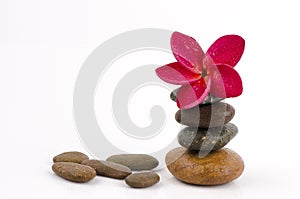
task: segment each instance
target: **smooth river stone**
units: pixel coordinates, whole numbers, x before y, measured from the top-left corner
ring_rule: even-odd
[[[129,175],[131,174],[131,169],[123,165],[107,161],[97,160],[86,160],[81,163],[84,165],[86,165],[91,167],[95,169],[97,173],[97,175],[114,178],[119,179],[124,179]]]
[[[207,152],[218,150],[222,148],[227,144],[236,136],[238,132],[238,128],[233,124],[231,123],[227,123],[229,124],[226,124],[222,127],[217,127],[206,129],[202,129],[195,127],[187,127],[181,130],[178,135],[178,141],[180,145],[190,150],[194,150],[209,151]]]
[[[159,163],[157,159],[149,155],[143,154],[120,154],[118,155],[114,155],[107,158],[107,161],[109,161],[123,165],[128,167],[132,170],[138,171],[145,170],[149,170],[153,169],[157,167]]]
[[[144,188],[149,187],[159,182],[160,180],[160,179],[159,175],[155,172],[149,171],[151,172],[144,172],[136,173],[132,174],[127,177],[126,177],[125,181],[127,185],[133,188]]]
[[[53,164],[52,169],[57,175],[65,179],[70,181],[84,183],[82,182],[87,182],[91,180],[96,176],[96,172],[95,169],[91,168],[90,166],[82,165],[77,163],[67,162],[58,162]]]
[[[205,128],[222,126],[227,123],[231,121],[233,118],[235,113],[235,109],[230,105],[226,103],[221,102],[217,102],[217,103],[206,105],[197,106],[190,109],[180,110],[176,111],[175,117],[176,121],[184,125],[191,126],[193,126],[201,128]]]
[[[72,152],[65,152],[58,155],[53,158],[53,161],[54,163],[59,162],[68,162],[79,163],[79,164],[85,160],[89,159],[90,158],[86,155],[80,152],[74,151],[70,151]]]
[[[220,98],[213,96],[209,94],[200,105],[209,104],[215,103],[220,101],[224,100],[224,98]],[[176,89],[172,92],[171,91],[170,98],[171,100],[175,102],[176,102],[177,98],[177,94],[179,90],[179,89],[180,88]]]
[[[223,184],[228,183],[238,178],[242,173],[244,169],[244,164],[242,159],[237,153],[232,150],[228,149],[222,149],[218,151],[212,152],[203,158],[199,158],[198,153],[194,151],[193,152],[189,151],[182,147],[180,147],[170,151],[166,156],[166,162],[168,170],[172,173],[173,176],[177,178],[177,179],[186,183],[198,185],[219,185]]]

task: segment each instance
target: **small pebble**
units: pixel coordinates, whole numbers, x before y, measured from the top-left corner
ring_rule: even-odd
[[[96,172],[95,169],[91,168],[90,166],[82,165],[77,163],[67,162],[58,162],[53,164],[52,169],[57,175],[65,179],[70,181],[82,183],[87,182],[91,180],[96,176]]]
[[[217,102],[217,103],[205,105],[197,106],[190,109],[182,110],[178,110],[176,113],[175,117],[176,121],[184,125],[191,126],[193,126],[201,128],[206,128],[222,126],[232,120],[235,114],[235,109],[230,105],[226,103],[221,102]]]
[[[157,167],[159,163],[157,159],[149,155],[143,154],[120,154],[118,155],[113,155],[107,158],[107,161],[109,161],[123,165],[128,167],[132,170],[137,171],[145,170],[149,170],[153,169]]]
[[[194,150],[209,151],[207,152],[218,150],[222,148],[227,144],[236,136],[238,132],[238,128],[233,124],[231,123],[227,123],[229,124],[226,124],[222,127],[217,127],[206,129],[202,129],[195,127],[187,127],[181,130],[178,135],[178,141],[180,145],[190,150]]]
[[[170,99],[175,102],[176,102],[177,98],[177,94],[179,90],[179,88],[178,88],[174,90],[173,90],[170,95]]]
[[[53,161],[54,163],[59,162],[68,162],[79,163],[79,164],[85,160],[89,159],[90,158],[86,155],[80,152],[74,151],[70,151],[72,152],[66,152],[58,155],[53,158]]]
[[[144,188],[149,187],[159,182],[160,180],[160,179],[159,175],[155,172],[149,171],[151,172],[145,172],[135,173],[130,175],[126,177],[125,181],[127,185],[133,188]]]
[[[238,178],[242,173],[244,169],[244,163],[241,157],[237,153],[232,150],[228,149],[222,149],[218,151],[212,152],[203,158],[200,158],[198,152],[194,151],[189,151],[182,147],[180,147],[170,151],[166,156],[166,162],[168,170],[172,173],[172,175],[181,181],[191,184],[200,185],[218,185],[227,183],[232,181]]]
[[[223,98],[221,98],[215,97],[209,94],[200,105],[209,104],[215,103],[221,101],[225,99]],[[175,102],[176,102],[177,98],[177,94],[179,90],[179,89],[180,88],[176,89],[172,92],[171,91],[170,98],[171,100]]]
[[[97,175],[109,177],[119,179],[123,179],[127,177],[127,176],[131,174],[131,169],[123,165],[118,164],[113,162],[97,160],[86,160],[82,162],[83,165],[87,165],[95,169],[97,173]]]

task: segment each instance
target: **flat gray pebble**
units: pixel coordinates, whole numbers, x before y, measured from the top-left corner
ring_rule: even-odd
[[[113,155],[107,158],[107,161],[109,161],[123,165],[128,167],[132,170],[137,171],[146,170],[150,170],[156,168],[159,164],[158,160],[152,156],[144,154],[120,154],[116,155]]]

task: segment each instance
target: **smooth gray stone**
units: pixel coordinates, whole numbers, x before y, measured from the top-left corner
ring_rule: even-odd
[[[190,150],[212,151],[214,151],[218,150],[222,148],[227,144],[236,136],[238,132],[238,128],[233,124],[232,123],[228,123],[222,127],[218,127],[207,129],[202,129],[195,127],[187,127],[180,131],[177,138],[180,145]]]
[[[157,159],[149,155],[145,154],[117,154],[119,155],[114,155],[107,158],[107,161],[109,161],[123,165],[128,167],[132,170],[138,171],[145,170],[149,170],[153,169],[157,167],[159,163]]]
[[[234,107],[226,103],[220,102],[216,102],[218,103],[197,106],[190,109],[180,110],[176,111],[175,118],[177,122],[184,125],[197,127],[202,128],[206,128],[224,126],[224,124],[229,123],[233,118],[235,114],[235,110]]]

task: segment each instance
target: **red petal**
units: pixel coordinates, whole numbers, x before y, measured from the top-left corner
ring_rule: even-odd
[[[193,107],[203,102],[204,100],[207,96],[210,90],[210,79],[208,79],[207,84],[203,78],[202,78],[198,81],[190,84],[184,85],[181,87],[180,88],[177,95],[177,106],[181,109],[188,109]]]
[[[179,84],[179,85],[191,83],[196,81],[199,80],[200,76],[200,75],[193,73],[188,70],[179,63],[178,62],[174,62],[164,66],[157,68],[156,71],[157,76],[163,80],[164,81],[173,84]]]
[[[241,37],[237,35],[227,35],[221,37],[214,42],[210,47],[207,52],[208,56],[209,54],[216,64],[228,65],[232,67],[234,67],[239,61],[244,51],[245,43],[244,39]]]
[[[178,32],[174,32],[171,37],[171,48],[176,60],[192,72],[198,74],[202,71],[202,67],[203,65],[202,61],[204,54],[204,53],[200,46],[195,39],[191,37]]]
[[[211,71],[211,81],[212,79],[211,85],[211,89],[210,91],[212,95],[217,97],[222,98],[236,97],[242,94],[243,90],[242,81],[239,75],[232,67],[224,65],[219,65],[215,68],[217,68],[217,70]]]

